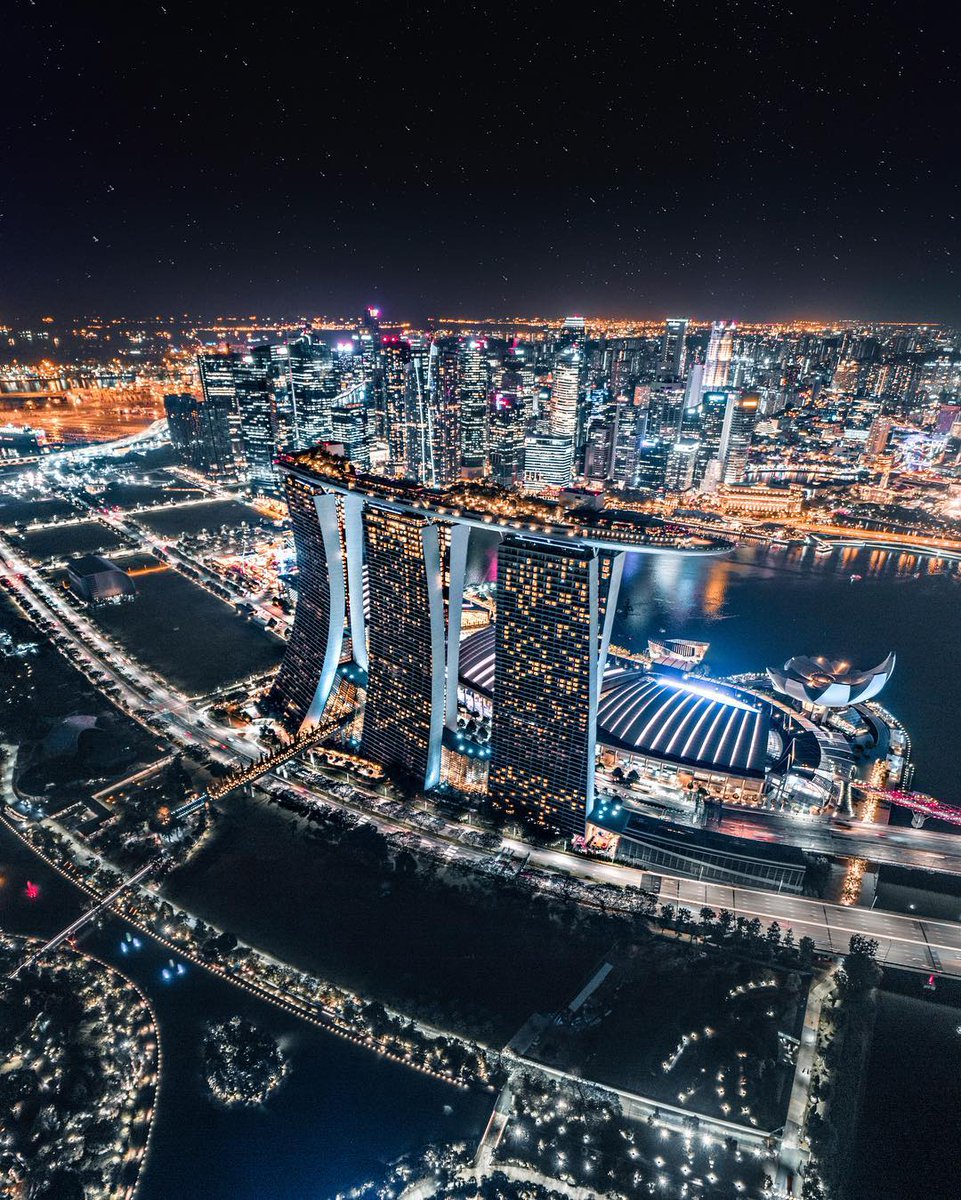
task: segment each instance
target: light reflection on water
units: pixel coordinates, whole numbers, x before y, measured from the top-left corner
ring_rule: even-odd
[[[897,668],[881,699],[905,724],[911,736],[916,767],[915,787],[961,804],[961,781],[946,748],[956,737],[954,714],[961,709],[961,567],[911,553],[848,547],[817,555],[813,547],[742,547],[726,556],[628,555],[612,641],[631,650],[644,650],[649,636],[687,637],[712,643],[707,662],[714,675],[735,674],[780,665],[794,654],[826,654],[871,667],[892,650],[898,654]],[[471,578],[488,580],[497,572],[494,539],[489,536],[471,548]]]

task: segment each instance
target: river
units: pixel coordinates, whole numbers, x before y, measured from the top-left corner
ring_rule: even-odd
[[[109,917],[101,927],[85,934],[81,947],[111,962],[140,985],[154,1005],[160,1029],[163,1066],[153,1137],[137,1200],[200,1200],[320,1200],[379,1175],[388,1162],[431,1141],[479,1140],[493,1100],[487,1093],[466,1093],[382,1059],[365,1050],[305,1024],[192,965],[170,984],[161,979],[170,954],[146,938],[132,955],[120,950],[124,924]],[[239,1013],[273,1032],[288,1054],[292,1071],[263,1108],[225,1111],[210,1099],[199,1074],[199,1050],[206,1024]],[[0,826],[0,926],[14,933],[50,935],[79,914],[82,901],[79,892],[43,864],[4,827]],[[27,879],[39,885],[39,897],[30,901],[25,891]]]
[[[879,699],[903,722],[911,735],[916,773],[914,787],[961,805],[961,780],[953,754],[944,752],[956,739],[956,714],[961,708],[961,574],[956,564],[944,565],[914,554],[841,548],[823,556],[803,547],[744,547],[723,556],[627,555],[612,642],[633,650],[644,650],[649,636],[684,637],[711,642],[706,663],[716,677],[778,667],[795,654],[823,654],[866,667],[877,665],[892,649],[897,655],[896,671]],[[474,582],[497,577],[493,541],[484,535],[471,545],[470,579]]]

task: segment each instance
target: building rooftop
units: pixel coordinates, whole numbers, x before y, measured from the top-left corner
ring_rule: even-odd
[[[375,503],[402,510],[423,512],[424,516],[489,527],[505,533],[559,541],[573,541],[603,549],[646,551],[669,550],[690,553],[719,553],[731,549],[734,542],[693,532],[679,524],[644,513],[580,505],[576,507],[500,487],[490,481],[459,481],[443,488],[432,488],[414,481],[358,472],[347,460],[320,446],[277,457],[280,467],[335,491],[357,493]]]
[[[116,572],[125,574],[122,568],[108,559],[99,555],[87,554],[75,559],[67,560],[66,569],[79,578],[83,578],[106,572]]]
[[[699,680],[670,678],[631,669],[621,669],[606,673],[598,713],[598,738],[606,744],[692,766],[709,766],[728,773],[760,777],[764,774],[770,724],[770,707],[762,701],[749,700],[735,690]]]
[[[738,690],[702,680],[652,674],[633,668],[609,668],[605,673],[598,713],[598,740],[604,744],[692,766],[708,766],[736,775],[759,777],[764,775],[771,715],[770,705]],[[496,626],[491,625],[463,640],[459,661],[461,684],[488,696],[494,696]]]

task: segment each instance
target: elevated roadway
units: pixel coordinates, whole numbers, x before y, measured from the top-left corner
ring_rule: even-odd
[[[853,932],[879,939],[882,960],[921,971],[940,971],[961,977],[961,923],[924,920],[881,911],[827,904],[807,898],[664,876],[661,887],[661,902],[681,903],[696,913],[702,906],[728,910],[793,929],[796,937],[809,936],[824,950],[843,954]],[[156,712],[165,710],[172,728],[186,740],[207,746],[216,760],[224,763],[259,757],[260,750],[229,729],[210,729],[195,707],[133,662],[125,660],[122,674],[117,663],[119,653],[84,615],[69,608],[33,568],[5,546],[0,550],[0,572],[10,580],[13,594],[32,605],[72,646],[75,656],[91,662],[118,686],[120,701],[130,710],[145,706]],[[534,866],[620,886],[637,885],[641,873],[635,868],[584,858],[564,851],[540,848],[508,837],[503,845]],[[462,844],[464,826],[448,822],[442,832],[428,833],[414,825],[384,819],[364,805],[354,808],[386,831],[411,830],[445,850],[456,844],[457,852],[467,857],[488,858],[489,854]],[[317,793],[299,783],[275,780],[265,775],[268,786],[292,787],[309,799]],[[895,831],[877,825],[881,839],[919,833],[923,831]],[[325,803],[351,808],[325,790],[320,794]],[[923,834],[928,839],[944,835]]]

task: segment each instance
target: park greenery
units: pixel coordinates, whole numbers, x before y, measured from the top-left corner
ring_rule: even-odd
[[[805,1131],[812,1153],[803,1186],[803,1200],[841,1200],[848,1180],[861,1095],[876,1014],[876,992],[883,974],[877,960],[878,942],[856,933],[851,937],[849,948],[836,975],[836,985],[830,1003],[823,1005],[818,1033],[818,1058],[812,1077]]]
[[[132,1115],[143,1112],[154,1088],[147,1078],[154,1069],[156,1031],[144,999],[123,977],[96,960],[70,955],[50,964],[25,968],[10,979],[9,968],[28,952],[18,940],[4,938],[0,947],[0,1148],[0,1195],[41,1200],[82,1200],[89,1195],[118,1195],[135,1185],[147,1130]]]
[[[226,1106],[253,1106],[263,1104],[280,1085],[289,1067],[277,1041],[272,1035],[239,1016],[227,1021],[210,1027],[204,1039],[202,1057],[204,1077],[212,1094]]]

